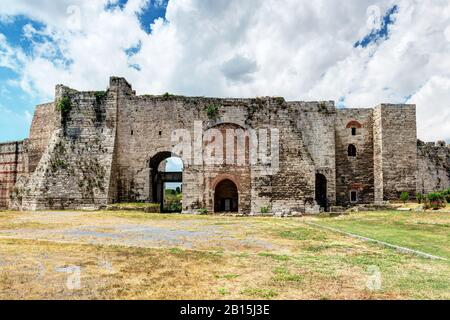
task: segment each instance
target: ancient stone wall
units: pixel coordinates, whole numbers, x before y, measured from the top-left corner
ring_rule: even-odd
[[[270,99],[255,99],[249,107],[248,122],[252,128],[272,128],[278,131],[279,139],[279,148],[278,152],[279,160],[278,168],[274,171],[272,175],[268,175],[263,164],[252,167],[252,213],[257,214],[261,213],[261,208],[268,208],[274,213],[286,211],[295,212],[318,212],[315,202],[315,177],[316,169],[310,151],[307,147],[303,130],[299,121],[308,122],[308,119],[301,119],[303,107],[307,110],[309,108],[318,110],[318,103],[305,104],[287,103],[281,98],[274,98]]]
[[[325,180],[325,201],[328,206],[350,204],[350,192],[357,191],[357,203],[369,203],[397,199],[400,192],[407,191],[413,194],[418,189],[429,190],[444,186],[448,181],[448,147],[420,148],[417,152],[415,107],[410,105],[382,105],[372,109],[352,109],[336,110],[333,102],[287,102],[282,98],[224,99],[197,97],[136,95],[130,84],[123,78],[112,77],[107,92],[81,92],[62,86],[57,86],[55,102],[38,106],[32,124],[29,141],[0,145],[0,162],[4,173],[2,198],[11,198],[10,207],[26,209],[95,208],[114,202],[155,201],[161,186],[158,164],[167,159],[181,139],[190,138],[190,149],[175,149],[184,160],[183,181],[183,211],[195,213],[202,209],[212,212],[215,208],[216,187],[224,180],[230,180],[238,190],[239,213],[250,214],[289,212],[319,213],[323,190]],[[235,145],[239,139],[232,135],[232,163],[208,163],[207,153],[218,155],[220,150],[209,150],[210,142],[222,138],[229,130],[244,133],[244,163],[235,163],[241,154]],[[63,98],[70,100],[70,108],[59,110]],[[250,147],[253,137],[259,138],[255,151]],[[279,161],[269,163],[263,160],[272,156]],[[231,141],[227,135],[222,145]],[[15,185],[5,181],[17,181]],[[220,138],[213,135],[221,132]],[[417,180],[417,166],[420,172]],[[349,154],[350,144],[353,154]]]
[[[398,199],[401,192],[405,191],[414,194],[416,190],[417,176],[417,142],[416,119],[416,111],[414,105],[393,105],[383,104],[374,108],[374,159],[375,193],[375,200],[378,203],[388,200],[394,200]]]
[[[374,203],[374,174],[373,125],[373,109],[339,109],[337,113],[335,125],[336,145],[336,184],[337,202],[341,205],[350,205],[350,193],[355,190],[357,193],[356,203]],[[350,144],[356,148],[356,156],[349,156],[348,151]]]
[[[20,185],[20,192],[22,200],[17,206],[23,209],[35,210],[40,209],[83,208],[94,208],[108,203],[108,196],[115,138],[116,109],[117,109],[116,88],[112,84],[108,92],[79,92],[59,85],[56,90],[56,102],[60,101],[64,97],[70,98],[70,110],[61,113],[58,125],[52,133],[47,147],[40,158],[36,168],[29,178]]]
[[[28,147],[29,167],[29,172],[34,172],[43,154],[48,146],[49,141],[52,134],[59,126],[60,122],[60,114],[55,109],[55,103],[48,103],[46,104],[38,105],[35,110],[30,130]]]
[[[10,206],[11,194],[17,181],[22,175],[26,175],[28,172],[27,140],[23,141],[0,143],[0,209],[8,208]]]
[[[335,134],[336,109],[333,101],[328,102],[290,102],[289,106],[295,110],[294,117],[296,124],[296,130],[298,135],[302,138],[306,152],[311,159],[314,166],[314,173],[325,175],[327,182],[327,194],[328,206],[336,205],[336,166],[335,151],[336,147]]]
[[[269,177],[262,174],[256,166],[251,167],[248,162],[244,166],[224,165],[209,165],[205,163],[185,163],[183,174],[183,211],[194,212],[201,208],[214,210],[214,186],[223,179],[233,180],[239,189],[239,211],[244,212],[259,212],[262,206],[270,207],[275,211],[283,207],[305,211],[305,203],[314,207],[314,167],[309,153],[302,139],[301,130],[296,126],[302,112],[298,107],[289,105],[282,99],[273,98],[243,99],[192,98],[172,96],[136,96],[128,86],[127,93],[119,96],[119,104],[116,149],[117,181],[117,200],[122,201],[152,201],[152,189],[150,161],[162,152],[169,152],[173,149],[172,135],[175,129],[185,129],[193,140],[195,136],[194,128],[196,120],[200,122],[202,133],[228,123],[244,130],[253,129],[279,129],[281,145],[280,156],[281,167],[277,174]],[[209,106],[217,106],[218,113],[215,119],[210,119],[205,109]],[[330,175],[331,186],[333,186],[334,162],[329,165],[332,169]],[[330,154],[329,144],[324,144],[322,147]]]
[[[417,189],[418,193],[426,194],[430,192],[442,191],[450,188],[450,145],[448,145],[444,142],[430,143],[424,143],[420,141],[418,143],[418,166]]]

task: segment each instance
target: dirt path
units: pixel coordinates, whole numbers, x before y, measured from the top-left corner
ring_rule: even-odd
[[[4,238],[53,241],[60,242],[119,245],[148,248],[163,247],[178,247],[186,249],[201,249],[205,247],[211,249],[211,245],[220,250],[233,250],[237,248],[246,248],[256,250],[266,250],[274,248],[274,244],[250,235],[242,234],[242,226],[237,227],[234,223],[220,225],[212,224],[207,220],[195,220],[149,219],[141,220],[120,218],[107,214],[100,216],[96,213],[84,212],[40,212],[38,213],[26,213],[10,219],[0,229],[0,238]]]

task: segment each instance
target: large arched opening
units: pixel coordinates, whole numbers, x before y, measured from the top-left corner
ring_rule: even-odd
[[[228,179],[224,179],[216,185],[214,195],[214,213],[229,212],[239,212],[239,198],[238,189],[235,183]]]
[[[327,197],[327,181],[326,177],[322,174],[317,173],[316,175],[315,188],[315,196],[317,204],[326,211],[327,211],[328,204]]]
[[[150,158],[150,195],[152,203],[159,203],[161,212],[182,212],[182,193],[183,189],[182,185],[183,165],[181,158],[169,152],[161,152]]]

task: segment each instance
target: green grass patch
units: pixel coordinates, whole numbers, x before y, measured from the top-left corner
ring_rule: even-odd
[[[307,228],[301,227],[299,227],[294,229],[281,231],[278,235],[283,238],[294,240],[325,240],[328,238],[327,237],[326,233],[318,230]]]
[[[275,275],[272,279],[277,282],[301,282],[303,279],[303,277],[299,275],[290,273],[288,269],[284,267],[277,267],[277,268],[273,270],[273,271]]]
[[[286,255],[273,254],[273,253],[262,252],[257,254],[262,257],[266,257],[271,258],[276,261],[286,261],[290,260],[290,257]]]
[[[125,210],[133,210],[142,211],[150,213],[159,213],[161,208],[159,203],[141,203],[137,202],[139,203],[119,203],[108,205],[107,209],[110,210],[116,211]]]
[[[231,293],[225,288],[220,288],[219,287],[218,292],[220,295],[225,295],[223,296],[228,295]]]
[[[216,275],[216,278],[220,279],[224,279],[231,280],[236,278],[240,276],[237,274],[225,274],[223,275]]]
[[[247,288],[243,290],[242,289],[241,294],[264,299],[270,299],[275,297],[278,296],[278,292],[274,290],[270,289],[249,288],[248,288]]]
[[[319,222],[320,225],[332,227],[345,232],[351,233],[396,245],[420,251],[445,258],[450,259],[450,232],[448,225],[450,218],[448,214],[443,213],[438,216],[439,220],[431,223],[428,220],[432,218],[426,214],[405,213],[383,212],[382,213],[364,214],[357,214],[346,217],[341,217],[333,219],[321,219]]]

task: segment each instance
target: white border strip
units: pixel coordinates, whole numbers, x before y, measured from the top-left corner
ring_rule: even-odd
[[[365,241],[377,243],[387,247],[389,247],[401,252],[415,255],[430,259],[437,260],[450,261],[447,259],[442,257],[436,256],[426,253],[408,248],[402,247],[378,240],[346,232],[341,230],[326,226],[310,222],[304,222],[305,224],[321,228],[326,229],[330,231],[346,235],[355,238]]]

